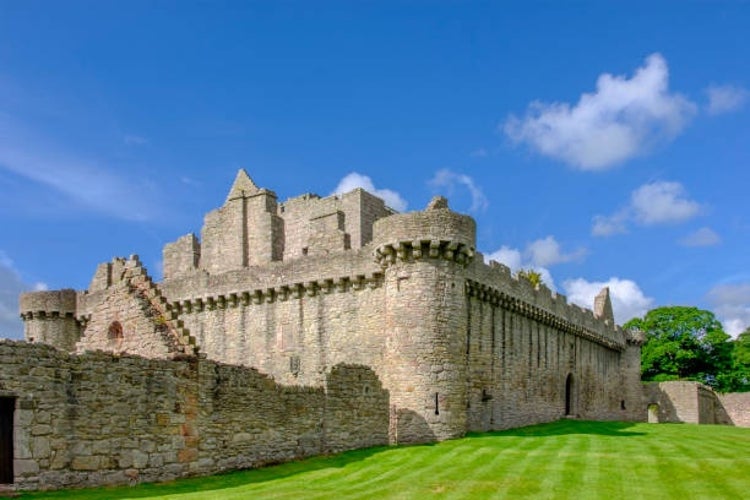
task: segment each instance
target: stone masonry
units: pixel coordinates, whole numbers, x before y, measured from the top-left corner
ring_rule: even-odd
[[[396,213],[377,197],[360,189],[326,199],[310,193],[279,203],[273,191],[260,188],[241,169],[223,206],[206,215],[200,239],[192,233],[164,246],[164,281],[155,284],[135,255],[99,265],[88,289],[35,292],[21,295],[20,306],[28,344],[2,344],[9,360],[32,354],[44,360],[45,372],[33,376],[10,365],[0,367],[5,397],[16,398],[16,482],[28,488],[159,479],[238,468],[341,449],[388,443],[417,443],[460,437],[468,431],[487,431],[555,420],[567,416],[596,419],[645,420],[639,373],[641,336],[615,326],[608,289],[597,295],[593,312],[567,303],[565,297],[512,276],[508,268],[494,261],[487,263],[476,249],[475,220],[450,210],[445,199],[436,197],[423,212]],[[28,445],[37,425],[52,425],[47,443],[37,455]],[[127,416],[105,425],[105,415],[128,406]],[[69,418],[57,425],[46,422],[56,406]],[[88,411],[102,412],[102,431],[84,417]],[[95,403],[79,397],[82,383]],[[81,475],[81,459],[93,474]],[[148,391],[168,391],[152,400]]]

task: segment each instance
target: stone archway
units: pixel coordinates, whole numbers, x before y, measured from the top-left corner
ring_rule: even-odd
[[[648,405],[648,423],[659,423],[659,404],[653,403]]]

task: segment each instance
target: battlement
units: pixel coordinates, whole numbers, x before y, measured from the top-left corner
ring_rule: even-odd
[[[565,295],[553,292],[543,284],[535,288],[530,281],[512,274],[507,266],[492,260],[487,264],[478,259],[470,273],[471,277],[467,281],[467,293],[481,300],[501,305],[524,315],[559,329],[619,351],[626,347],[626,337],[622,330],[606,315],[598,315],[591,309],[583,308],[576,304],[568,303]],[[609,302],[608,289],[601,292],[606,294],[606,300],[600,292],[599,300]]]
[[[72,289],[62,289],[64,290],[28,292],[21,294],[19,300],[19,310],[22,318],[25,320],[36,318],[53,317],[74,317],[77,309],[77,299],[78,293]]]
[[[374,258],[380,265],[385,266],[396,261],[427,258],[441,258],[465,265],[473,259],[475,253],[476,225],[472,218],[452,211],[448,208],[446,199],[434,199],[426,210],[392,215],[374,222],[373,234]]]

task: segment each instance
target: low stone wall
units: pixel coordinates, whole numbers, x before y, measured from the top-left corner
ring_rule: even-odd
[[[750,393],[717,394],[708,386],[692,381],[670,381],[661,383],[653,382],[644,384],[644,393],[645,401],[648,407],[649,421],[656,422],[735,425],[742,427],[750,427]]]
[[[156,360],[98,352],[72,355],[42,344],[2,341],[0,345],[0,397],[16,399],[13,430],[15,484],[18,489],[45,489],[165,480],[279,462],[313,455],[388,443],[389,396],[371,369],[362,366],[338,365],[327,374],[325,387],[285,387],[255,370],[191,358],[179,360]]]
[[[729,420],[733,425],[743,427],[750,427],[750,392],[739,393],[719,394],[718,398]]]

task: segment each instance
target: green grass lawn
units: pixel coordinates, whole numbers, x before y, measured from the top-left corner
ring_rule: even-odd
[[[144,498],[196,499],[250,499],[415,498],[434,497],[457,498],[606,498],[610,499],[669,498],[689,499],[750,498],[750,430],[732,427],[665,424],[658,425],[564,420],[559,422],[500,432],[474,435],[433,445],[366,449],[260,469],[161,484],[28,494],[21,498],[104,499]]]

